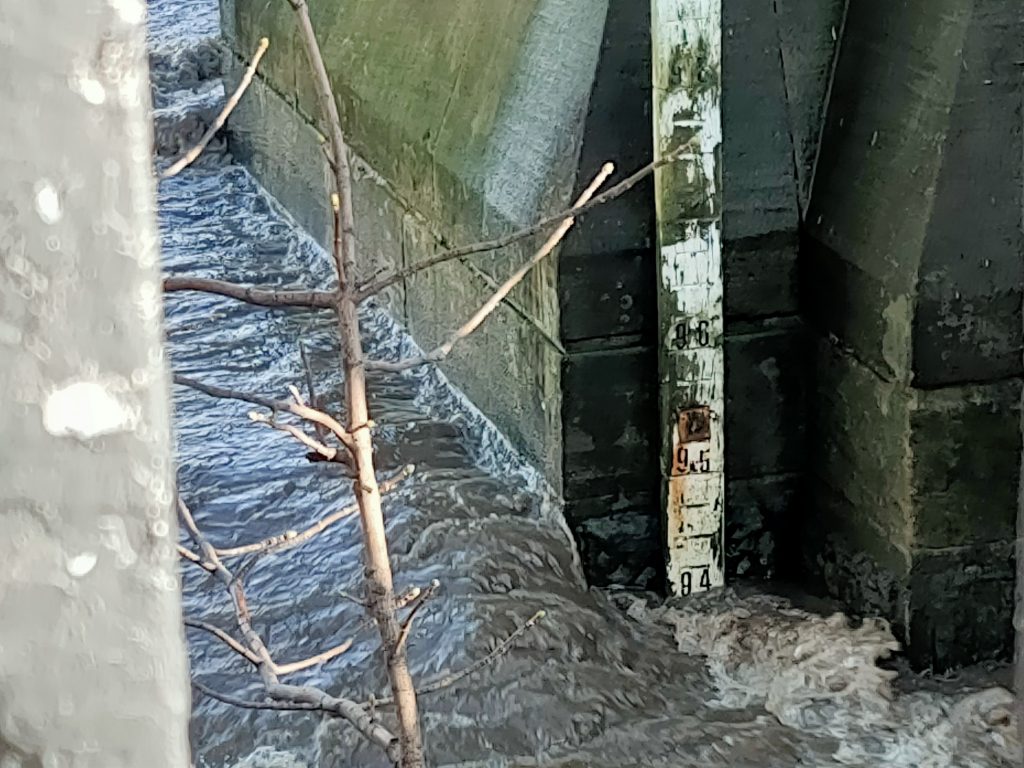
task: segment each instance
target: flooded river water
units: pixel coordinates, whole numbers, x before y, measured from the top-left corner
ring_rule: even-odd
[[[373,375],[370,382],[382,473],[413,462],[417,471],[385,504],[398,587],[441,581],[442,589],[418,623],[410,648],[411,666],[420,681],[477,659],[540,608],[548,612],[543,622],[484,672],[421,701],[428,756],[433,766],[550,766],[604,768],[639,766],[766,768],[797,766],[1007,766],[1018,749],[1007,691],[954,680],[938,683],[905,676],[895,684],[874,662],[896,646],[885,625],[806,613],[780,599],[732,590],[670,606],[586,588],[569,535],[541,481],[504,440],[435,370],[403,375]],[[244,543],[307,525],[351,500],[348,481],[331,465],[309,462],[285,435],[249,423],[247,406],[175,388],[179,488],[214,543]],[[159,185],[164,270],[269,285],[326,285],[332,275],[327,257],[221,147],[214,147],[197,165]],[[279,660],[299,659],[352,637],[354,647],[338,659],[289,678],[362,699],[385,692],[374,632],[359,628],[363,610],[342,595],[359,592],[360,554],[358,519],[352,518],[298,549],[262,559],[246,576],[255,625]],[[212,383],[279,397],[304,380],[297,342],[309,349],[319,391],[336,389],[337,344],[329,315],[265,310],[209,295],[178,293],[166,297],[167,341],[174,370]],[[218,72],[216,0],[149,0],[158,166],[195,139],[224,98]],[[191,729],[197,766],[383,766],[382,756],[343,724],[300,713],[253,712],[197,697]],[[188,631],[193,675],[212,687],[257,699],[257,677],[243,662],[205,635]],[[185,570],[185,614],[230,628],[233,618],[225,594],[199,572]],[[381,311],[364,311],[366,344],[376,354],[412,347],[409,338]]]

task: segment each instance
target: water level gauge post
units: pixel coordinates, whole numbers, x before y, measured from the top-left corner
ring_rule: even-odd
[[[657,213],[660,354],[659,359],[659,404],[662,428],[662,491],[668,585],[674,594],[687,595],[724,585],[724,423],[723,284],[721,241],[721,0],[652,0],[652,47],[655,150],[659,157],[674,156],[675,162],[660,167],[654,176]]]

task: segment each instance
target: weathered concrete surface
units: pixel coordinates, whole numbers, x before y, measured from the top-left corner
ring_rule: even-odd
[[[1010,653],[1013,576],[1012,553],[1021,437],[1017,428],[1021,362],[1021,89],[1014,62],[1023,59],[1020,11],[1010,3],[908,0],[900,3],[868,2],[851,5],[846,21],[801,256],[805,314],[818,336],[810,426],[811,509],[804,546],[807,560],[829,589],[863,611],[883,611],[893,619],[915,663],[942,667]]]
[[[653,180],[646,180],[629,193],[581,219],[567,237],[558,260],[561,338],[566,350],[562,379],[563,460],[565,515],[577,538],[589,580],[596,584],[621,583],[655,588],[662,582],[664,549],[656,468],[658,441],[657,401],[653,384],[657,379]],[[654,136],[650,126],[651,72],[650,3],[610,0],[603,36],[602,51],[589,101],[580,156],[580,182],[612,158],[623,168],[638,168],[651,160]]]
[[[1016,569],[1013,624],[1015,631],[1014,655],[1015,659],[1014,689],[1017,699],[1018,735],[1024,737],[1024,461],[1022,459],[1019,476],[1016,538],[1015,554],[1015,565]],[[1022,436],[1024,440],[1024,391],[1022,391],[1022,404],[1019,423]],[[1024,744],[1024,738],[1020,741]]]
[[[798,257],[800,214],[798,180],[798,112],[818,91],[813,72],[805,68],[788,73],[783,55],[787,29],[780,4],[761,0],[734,0],[723,4],[723,242],[725,291],[727,454],[728,490],[726,500],[727,566],[730,573],[747,576],[790,576],[793,559],[782,556],[802,504],[800,475],[804,470],[804,388],[807,374],[803,327],[799,317]],[[800,45],[814,46],[826,57],[828,45],[819,41],[821,30],[806,29],[800,33]],[[791,91],[805,94],[803,103],[794,105]]]
[[[836,53],[843,35],[847,0],[770,0],[776,16],[779,48],[784,76],[786,97],[793,148],[798,200],[802,211],[807,211],[825,111],[828,99]]]
[[[913,381],[916,386],[932,387],[1022,374],[1021,253],[1024,248],[1020,214],[1022,185],[1021,62],[1024,58],[1020,6],[1012,3],[978,3],[961,42],[961,63],[941,151],[943,162],[935,180],[934,205],[922,252],[913,338]]]
[[[339,99],[347,135],[367,177],[356,193],[366,274],[385,264],[409,264],[442,248],[499,234],[567,204],[575,182],[582,128],[599,55],[607,3],[578,0],[533,0],[494,6],[463,0],[411,5],[399,0],[371,4],[311,2],[311,13]],[[536,267],[503,305],[445,364],[446,373],[541,467],[556,489],[561,487],[561,354],[556,258]],[[262,35],[273,41],[261,67],[262,76],[233,117],[233,150],[316,237],[326,242],[329,218],[322,192],[324,165],[312,117],[318,114],[290,6],[256,0],[222,0],[228,45],[246,58]],[[534,245],[529,243],[420,274],[392,294],[391,305],[423,346],[432,346],[466,319]]]
[[[166,372],[161,349],[161,297],[155,225],[143,4],[137,0],[64,2],[3,0],[0,4],[0,99],[5,106],[0,137],[0,388],[5,397],[0,419],[5,451],[0,461],[0,562],[0,761],[6,766],[186,766],[189,762],[186,728],[190,701],[179,603]]]
[[[736,0],[723,2],[723,119],[728,138],[723,146],[724,234],[727,241],[740,241],[782,232],[795,232],[799,221],[793,147],[785,83],[779,46],[778,22],[771,2],[760,0]]]

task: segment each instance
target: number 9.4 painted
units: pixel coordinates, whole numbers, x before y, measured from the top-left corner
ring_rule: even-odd
[[[687,570],[681,573],[681,595],[687,596],[695,592],[701,592],[709,590],[712,586],[710,566],[706,566],[702,568]]]

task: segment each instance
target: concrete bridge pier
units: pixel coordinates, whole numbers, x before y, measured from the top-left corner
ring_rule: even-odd
[[[1013,551],[1020,458],[1022,211],[1021,77],[1022,31],[1019,4],[1009,2],[972,3],[961,0],[876,1],[851,3],[842,37],[804,231],[801,283],[804,315],[813,332],[813,367],[809,413],[809,495],[804,524],[804,553],[810,574],[857,611],[887,615],[917,665],[941,667],[1010,654],[1014,575]]]
[[[191,697],[180,607],[169,390],[163,350],[162,310],[144,2],[0,0],[0,306],[0,673],[0,763],[4,766],[80,766],[84,768],[181,768],[189,763],[187,728]]]

